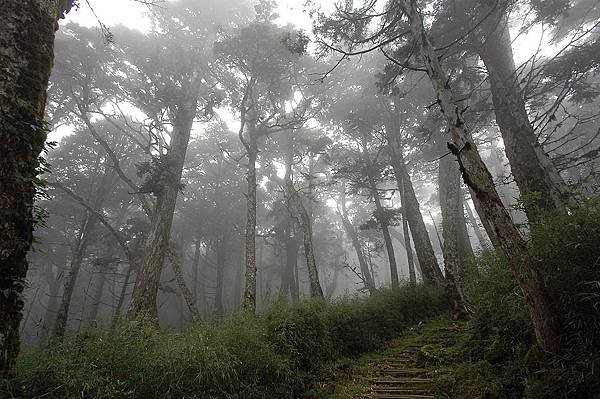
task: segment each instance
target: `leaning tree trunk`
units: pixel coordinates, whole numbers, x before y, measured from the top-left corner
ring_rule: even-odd
[[[390,150],[392,165],[399,190],[401,187],[403,194],[402,203],[402,207],[406,209],[405,213],[409,224],[417,256],[422,272],[422,277],[425,282],[443,285],[444,278],[442,274],[420,210],[420,206],[417,198],[409,175],[406,168],[402,151],[402,146],[395,133],[386,127],[388,142]]]
[[[441,109],[446,118],[452,141],[447,145],[458,160],[462,176],[465,182],[476,193],[475,200],[479,202],[485,217],[496,231],[500,247],[516,279],[524,294],[539,345],[544,351],[555,352],[559,350],[559,328],[553,312],[551,300],[540,276],[526,253],[526,243],[513,223],[496,190],[492,177],[482,159],[465,124],[461,110],[450,89],[448,77],[441,66],[439,58],[426,32],[421,14],[417,7],[416,0],[404,0],[400,3],[409,19],[412,34],[418,45],[420,55],[423,61]]]
[[[53,63],[53,41],[58,19],[71,8],[72,1],[60,0],[4,0],[0,8],[0,86],[0,288],[0,300],[0,378],[12,374],[19,349],[19,326],[22,317],[23,301],[22,297],[28,265],[26,257],[33,241],[33,229],[36,222],[33,211],[39,163],[38,159],[46,139],[46,126],[43,120],[48,81]]]
[[[456,162],[448,157],[443,157],[439,163],[439,200],[442,216],[443,251],[446,283],[446,290],[454,319],[464,319],[467,314],[466,302],[463,290],[463,279],[465,271],[465,255],[461,248],[460,213],[463,213],[460,188],[460,172]]]
[[[129,319],[136,319],[142,317],[146,317],[155,322],[159,320],[156,300],[162,271],[169,244],[171,229],[184,163],[197,104],[197,100],[193,99],[178,109],[173,122],[173,129],[170,147],[166,156],[165,170],[160,172],[165,174],[164,183],[161,187],[156,188],[157,199],[152,213],[151,224],[145,244],[144,257],[138,276],[135,282],[132,298],[127,315]]]
[[[564,207],[569,200],[570,192],[549,156],[545,153],[539,143],[527,113],[524,96],[519,84],[519,79],[514,60],[506,7],[496,5],[496,10],[482,22],[484,43],[476,46],[478,52],[488,71],[496,120],[505,145],[506,155],[510,162],[511,170],[522,195],[535,193],[536,202],[530,203],[525,200],[525,210],[530,221],[536,221],[536,209],[559,209]]]

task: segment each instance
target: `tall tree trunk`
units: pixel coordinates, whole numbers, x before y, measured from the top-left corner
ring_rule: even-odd
[[[442,274],[420,210],[420,206],[417,198],[409,175],[406,168],[403,154],[402,145],[399,138],[395,132],[386,126],[387,138],[391,156],[391,161],[398,187],[403,192],[402,205],[406,210],[406,215],[412,236],[417,256],[422,272],[422,277],[425,282],[443,285],[444,278]]]
[[[464,250],[461,246],[460,215],[463,211],[462,206],[460,187],[460,172],[454,159],[443,157],[439,163],[439,199],[442,216],[443,249],[446,283],[446,290],[454,319],[462,319],[466,317],[467,311],[462,282],[465,271],[465,257]]]
[[[106,270],[101,270],[99,274],[98,280],[92,297],[93,302],[89,311],[88,318],[90,325],[97,324],[97,317],[100,305],[104,291],[104,289],[106,282]]]
[[[114,171],[106,164],[105,169],[98,187],[95,191],[93,206],[93,212],[88,210],[84,211],[84,219],[80,228],[71,259],[68,273],[65,278],[63,292],[52,334],[52,339],[58,341],[63,339],[66,329],[72,297],[77,281],[78,276],[89,242],[89,237],[98,221],[95,212],[98,212],[102,207],[110,188],[113,184],[115,175]]]
[[[416,0],[403,0],[401,4],[409,20],[412,34],[418,45],[420,54],[442,111],[447,120],[452,140],[448,145],[451,151],[456,155],[464,182],[475,191],[475,200],[479,202],[485,217],[494,228],[497,234],[500,246],[512,271],[524,294],[527,303],[538,342],[542,349],[549,352],[556,352],[559,348],[559,328],[553,312],[551,300],[539,274],[526,254],[526,244],[510,218],[496,191],[492,177],[480,156],[464,121],[462,113],[450,89],[448,77],[441,66],[438,56],[427,35],[420,12],[417,7]]]
[[[407,208],[405,205],[405,200],[406,196],[404,190],[404,184],[398,187],[401,193],[402,215],[402,222],[403,234],[405,242],[405,245],[404,245],[407,256],[408,269],[409,273],[409,280],[412,285],[416,285],[416,276],[414,260],[411,241],[410,234],[407,217],[408,213]]]
[[[368,179],[369,189],[373,198],[376,208],[375,218],[379,222],[383,235],[390,268],[390,273],[391,285],[393,289],[399,288],[399,280],[396,259],[391,236],[389,230],[389,220],[386,210],[382,205],[374,174],[374,166],[367,151],[368,145],[365,137],[363,135],[362,142],[362,149],[361,154],[367,168],[366,174]]]
[[[115,328],[120,319],[127,292],[127,288],[128,288],[133,268],[131,264],[127,265],[127,269],[123,283],[114,312],[113,317],[111,324],[111,329]]]
[[[215,312],[218,317],[222,317],[224,315],[223,296],[224,276],[226,261],[226,254],[225,247],[226,243],[221,239],[217,244],[216,257],[217,255],[217,269],[215,297]]]
[[[200,238],[200,234],[198,233],[194,242],[195,247],[194,252],[192,263],[193,277],[192,292],[194,303],[198,304],[198,283],[199,275],[200,257],[201,243]]]
[[[358,259],[361,272],[364,281],[365,287],[369,292],[371,294],[375,293],[376,289],[372,273],[371,272],[361,244],[356,231],[349,218],[345,202],[345,188],[342,188],[340,201],[341,203],[341,211],[339,214],[346,233],[350,238]]]
[[[242,308],[247,312],[255,314],[256,308],[256,278],[257,274],[256,257],[256,231],[257,183],[256,164],[258,153],[258,148],[256,140],[252,136],[247,148],[248,165],[247,178],[247,216],[245,232],[245,288]],[[250,134],[254,134],[251,130]]]
[[[469,222],[472,226],[476,236],[481,248],[485,248],[489,246],[488,241],[482,231],[469,204],[465,199],[464,203],[464,207],[469,218]]]
[[[160,172],[165,174],[165,183],[156,191],[157,199],[152,214],[150,229],[145,243],[144,258],[134,286],[131,302],[128,311],[128,319],[135,319],[141,317],[146,317],[158,323],[158,314],[156,301],[158,289],[170,238],[171,229],[184,163],[197,104],[197,100],[194,98],[177,109],[173,122],[173,130],[169,149],[166,155],[165,170]],[[195,83],[190,86],[195,87]]]
[[[496,9],[481,24],[483,42],[475,45],[488,72],[496,120],[501,132],[513,175],[522,195],[537,193],[535,203],[529,204],[525,200],[525,210],[530,221],[536,221],[536,208],[547,209],[559,209],[564,207],[569,200],[570,192],[549,156],[544,152],[538,141],[532,125],[529,120],[524,99],[515,65],[508,23],[507,6],[495,4]]]
[[[28,265],[26,257],[32,243],[34,226],[36,222],[33,211],[39,163],[38,159],[46,139],[46,128],[43,120],[48,81],[53,63],[53,51],[54,35],[58,19],[71,8],[72,2],[64,0],[4,0],[0,9],[0,86],[0,166],[0,290],[4,294],[0,296],[0,378],[12,374],[19,349],[19,327],[22,317],[23,301],[22,297]]]
[[[195,302],[194,301],[192,293],[188,287],[184,277],[182,269],[181,258],[176,250],[169,248],[166,255],[169,260],[175,276],[177,284],[180,290],[180,296],[184,301],[190,312],[194,321],[200,320],[201,317]]]
[[[41,339],[46,344],[47,340],[53,328],[55,319],[56,319],[57,309],[60,287],[59,277],[54,275],[50,266],[47,274],[48,290],[48,299],[46,306],[45,313],[42,326]]]
[[[288,202],[288,206],[296,216],[303,233],[303,245],[305,257],[307,264],[311,293],[311,297],[324,297],[322,288],[319,279],[313,245],[312,222],[310,215],[303,203],[299,193],[294,187],[292,166],[293,164],[293,141],[291,135],[291,131],[287,133],[286,138],[288,146],[286,156],[286,173],[284,178]]]

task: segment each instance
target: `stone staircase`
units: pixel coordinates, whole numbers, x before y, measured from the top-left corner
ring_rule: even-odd
[[[464,330],[465,326],[459,323],[448,326],[437,326],[428,330],[426,334],[417,327],[408,336],[394,344],[383,352],[380,357],[373,361],[368,378],[370,386],[368,394],[359,398],[384,399],[435,399],[434,388],[434,377],[443,373],[438,356],[445,357],[452,355],[444,352],[455,343],[456,335]]]

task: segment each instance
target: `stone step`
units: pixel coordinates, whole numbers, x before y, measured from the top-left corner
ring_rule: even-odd
[[[395,387],[387,386],[385,387],[373,387],[371,390],[377,393],[396,393],[417,394],[426,394],[432,392],[433,388],[423,387]]]
[[[381,395],[379,393],[376,397],[376,398],[381,399],[435,399],[435,397],[430,395],[421,395],[401,394],[388,394],[390,395],[385,394]]]
[[[379,379],[375,378],[370,380],[374,384],[395,385],[399,386],[409,384],[423,384],[432,383],[433,380],[430,378],[395,378]]]

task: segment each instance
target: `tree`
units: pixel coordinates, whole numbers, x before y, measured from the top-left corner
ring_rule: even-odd
[[[247,160],[247,217],[245,235],[245,290],[243,306],[246,311],[253,313],[256,309],[256,196],[257,176],[256,163],[258,159],[260,141],[264,137],[290,129],[298,128],[306,121],[312,100],[304,97],[294,102],[294,93],[301,90],[299,80],[302,67],[301,58],[307,43],[306,37],[300,33],[288,28],[278,28],[272,22],[259,20],[243,28],[234,36],[219,43],[217,52],[224,65],[229,69],[230,74],[223,77],[222,82],[230,92],[230,105],[239,113],[240,123],[239,138],[245,149]]]
[[[21,295],[28,266],[26,256],[32,244],[34,227],[36,220],[33,214],[40,154],[43,150],[46,137],[46,129],[44,121],[44,111],[48,81],[53,63],[53,42],[58,20],[72,8],[73,0],[29,0],[25,1],[7,0],[0,9],[0,48],[3,54],[0,58],[0,68],[3,72],[0,77],[0,151],[3,155],[0,161],[0,218],[2,225],[0,229],[0,289],[3,293],[0,300],[0,376],[6,376],[12,372],[19,349],[19,325],[22,316],[23,302]]]

